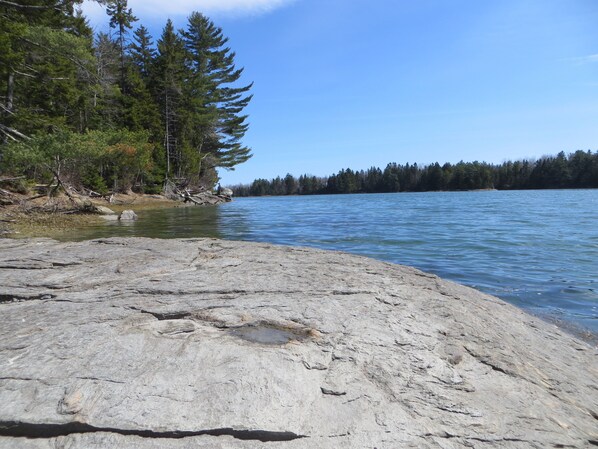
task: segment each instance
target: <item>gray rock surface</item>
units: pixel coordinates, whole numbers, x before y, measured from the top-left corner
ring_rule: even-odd
[[[514,448],[592,447],[598,445],[597,349],[493,297],[410,268],[334,252],[207,239],[178,240],[110,239],[64,244],[49,240],[0,240],[0,449],[291,448]]]
[[[115,215],[115,212],[111,209],[105,206],[100,205],[95,205],[96,214],[97,213],[101,215],[108,216]]]
[[[138,219],[138,217],[136,213],[132,210],[125,210],[120,213],[120,214],[118,218],[122,221],[133,221]]]
[[[220,189],[219,194],[219,195],[227,197],[231,197],[233,196],[233,192],[231,189],[224,187]]]

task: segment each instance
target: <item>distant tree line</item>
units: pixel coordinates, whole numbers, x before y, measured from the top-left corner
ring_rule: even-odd
[[[234,185],[230,187],[237,196],[296,195],[400,192],[449,191],[488,189],[508,190],[539,189],[598,188],[598,152],[585,151],[577,151],[568,155],[562,152],[555,156],[546,156],[534,161],[524,160],[512,162],[508,161],[499,165],[480,162],[466,162],[424,165],[389,163],[383,170],[377,167],[356,171],[347,168],[327,177],[304,175],[297,178],[288,173],[284,178],[278,177],[270,180],[257,179],[250,184]]]
[[[242,112],[251,99],[250,85],[238,84],[243,71],[234,65],[235,54],[229,47],[221,29],[203,14],[192,12],[184,29],[177,31],[168,19],[156,43],[143,24],[133,31],[136,18],[125,0],[95,0],[106,7],[107,19],[115,34],[94,33],[76,5],[83,1],[47,0],[0,1],[0,174],[25,175],[36,181],[46,181],[57,174],[74,186],[96,190],[159,190],[167,179],[187,184],[211,187],[218,181],[218,168],[231,169],[251,156],[250,149],[241,142],[249,125]]]

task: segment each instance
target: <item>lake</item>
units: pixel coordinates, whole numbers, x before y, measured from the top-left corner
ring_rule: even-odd
[[[79,240],[110,236],[140,236],[166,238],[191,237],[212,237],[306,246],[345,251],[397,263],[410,265],[494,295],[537,314],[583,327],[598,335],[598,190],[544,190],[529,191],[436,192],[244,198],[216,207],[193,207],[140,211],[138,221],[131,223],[109,222],[101,226],[82,229],[71,240]]]

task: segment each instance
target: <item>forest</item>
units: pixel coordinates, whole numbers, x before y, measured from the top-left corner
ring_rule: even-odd
[[[197,12],[192,13],[185,28],[178,31],[169,19],[156,40],[137,19],[125,0],[97,0],[105,7],[108,32],[94,33],[80,9],[81,1],[51,0],[31,0],[9,1],[0,0],[0,175],[22,178],[31,183],[60,183],[82,193],[137,192],[158,193],[168,181],[176,185],[210,189],[218,182],[218,169],[231,169],[250,158],[251,150],[242,142],[249,125],[243,111],[251,99],[251,83],[241,83],[243,69],[235,66],[235,54],[227,45],[228,38],[209,18]]]
[[[562,152],[555,156],[546,156],[534,161],[526,160],[505,162],[500,165],[476,162],[466,162],[424,165],[390,163],[383,169],[373,167],[366,170],[343,169],[336,174],[326,177],[303,175],[297,178],[288,173],[284,178],[278,177],[270,180],[257,179],[250,184],[230,186],[237,196],[294,195],[400,192],[445,191],[479,190],[484,189],[511,190],[540,189],[598,188],[598,152],[580,150],[568,155]]]

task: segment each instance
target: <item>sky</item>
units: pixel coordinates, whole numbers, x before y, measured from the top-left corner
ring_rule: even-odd
[[[133,12],[157,40],[168,17],[181,29],[192,11],[202,12],[222,28],[236,57],[237,67],[244,67],[242,83],[254,82],[252,101],[246,110],[251,124],[243,142],[252,148],[253,158],[231,171],[220,170],[222,185],[249,183],[258,178],[307,174],[325,177],[344,168],[365,169],[374,166],[384,168],[389,162],[426,164],[477,160],[493,163],[581,150],[598,150],[598,1],[590,0],[306,0],[128,0]],[[83,10],[96,30],[106,30],[107,18],[98,5],[87,2]]]

